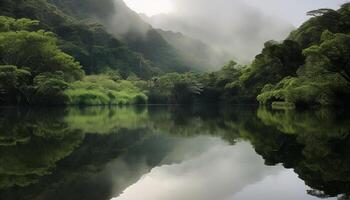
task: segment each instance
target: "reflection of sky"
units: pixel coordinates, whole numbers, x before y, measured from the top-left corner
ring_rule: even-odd
[[[251,200],[255,199],[264,200],[314,200],[320,199],[306,194],[306,190],[309,188],[306,188],[302,180],[298,179],[297,175],[291,170],[284,170],[277,175],[270,176],[266,177],[263,181],[253,184],[245,188],[240,192],[234,195],[228,199],[243,200]]]
[[[179,161],[179,155],[186,153],[185,160],[177,164],[165,165],[154,168],[147,174],[142,177],[139,181],[125,189],[121,195],[112,200],[198,200],[203,200],[256,199],[314,199],[306,194],[307,188],[292,170],[286,170],[281,166],[269,167],[264,165],[263,159],[255,153],[253,149],[248,143],[242,142],[234,146],[230,146],[219,139],[206,137],[201,137],[190,141],[176,147],[166,158],[168,160],[174,159]],[[194,149],[193,157],[187,156],[191,154],[191,149]],[[201,148],[202,152],[198,153]]]

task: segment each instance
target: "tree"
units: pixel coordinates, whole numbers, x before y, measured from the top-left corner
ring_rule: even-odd
[[[150,99],[150,103],[161,103],[184,104],[190,104],[194,102],[195,97],[201,94],[203,87],[198,80],[198,78],[195,74],[191,73],[182,74],[176,73],[170,73],[163,76],[153,79],[152,82],[149,95]]]
[[[24,69],[19,69],[15,66],[8,66],[0,65],[0,103],[8,103],[12,102],[21,101],[21,98],[23,98],[27,101],[28,97],[26,95],[26,87],[28,86],[31,74],[30,72]]]
[[[14,65],[20,67],[25,67],[30,68],[33,76],[37,75],[44,72],[48,72],[61,71],[65,73],[65,80],[70,81],[79,80],[83,74],[81,67],[72,57],[62,52],[56,44],[56,39],[52,33],[41,30],[35,32],[23,31],[0,32],[0,65]]]
[[[325,31],[322,35],[322,43],[317,46],[315,45],[303,51],[304,55],[311,57],[317,57],[321,58],[322,57],[328,61],[328,65],[324,65],[325,68],[331,72],[338,73],[350,84],[350,35],[341,33],[333,34],[329,31]]]
[[[30,31],[37,27],[40,21],[27,19],[26,18],[18,19],[17,20],[9,17],[1,16],[0,17],[0,32],[16,31],[25,30]]]
[[[308,17],[309,16],[313,16],[316,17],[321,16],[327,13],[331,12],[335,12],[334,10],[325,8],[323,8],[321,9],[314,10],[307,12]]]
[[[68,87],[68,83],[64,81],[64,74],[61,72],[57,72],[55,73],[44,73],[39,75],[35,77],[34,81],[35,95],[35,102],[36,104],[45,105],[64,105],[67,101],[68,103],[68,97],[64,92]]]
[[[298,69],[305,62],[304,58],[302,54],[302,50],[300,46],[297,42],[290,40],[286,40],[281,43],[270,43],[266,45],[261,54],[257,55],[255,59],[249,68],[244,70],[240,78],[241,83],[245,90],[249,92],[253,99],[259,94],[264,85],[269,84],[275,84],[277,83],[287,76],[295,76]]]
[[[27,19],[16,19],[5,17],[0,17],[0,104],[64,104],[67,98],[63,91],[68,87],[68,82],[80,80],[84,74],[79,63],[74,60],[74,58],[62,52],[58,47],[56,43],[57,40],[54,34],[43,30],[33,31],[33,29],[39,22]]]

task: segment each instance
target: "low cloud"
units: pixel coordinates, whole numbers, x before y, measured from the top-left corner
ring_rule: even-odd
[[[243,0],[218,0],[214,1],[210,0],[174,0],[175,11],[170,14],[155,15],[148,20],[154,27],[174,31],[181,32],[194,38],[197,38],[210,45],[217,50],[229,53],[233,58],[242,63],[249,63],[261,50],[265,42],[269,40],[282,40],[287,37],[290,31],[295,28],[292,24],[279,18],[271,16]]]

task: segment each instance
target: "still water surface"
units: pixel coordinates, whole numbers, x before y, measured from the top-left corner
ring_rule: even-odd
[[[275,111],[264,108],[242,107],[219,108],[210,106],[185,108],[181,107],[155,107],[137,107],[42,109],[36,110],[5,108],[0,110],[0,199],[13,200],[81,200],[249,200],[253,199],[266,200],[275,200],[349,199],[350,191],[350,126],[349,119],[343,111],[323,110],[303,112],[291,111]]]

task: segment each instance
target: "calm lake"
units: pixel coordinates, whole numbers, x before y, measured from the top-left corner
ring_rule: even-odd
[[[225,107],[205,106],[183,107],[153,106],[141,107],[109,107],[34,109],[4,108],[0,110],[0,200],[179,200],[277,200],[350,199],[350,120],[345,111],[326,110],[307,111],[279,111],[253,107]]]

